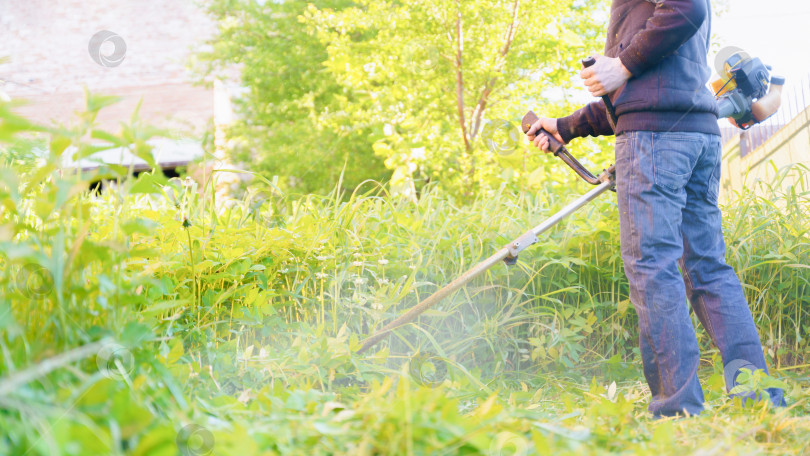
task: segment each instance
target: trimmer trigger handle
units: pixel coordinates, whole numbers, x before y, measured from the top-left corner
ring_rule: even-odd
[[[543,133],[548,137],[550,150],[559,158],[578,174],[582,179],[592,185],[598,185],[602,183],[601,179],[595,176],[590,172],[575,159],[565,147],[564,145],[557,140],[549,133],[542,128],[535,133]],[[531,127],[539,118],[533,111],[529,111],[523,118],[521,124],[523,132],[527,133]]]
[[[615,126],[617,122],[617,118],[614,107],[611,100],[608,95],[603,95],[602,99],[605,105],[612,124],[611,126],[615,129]],[[596,63],[596,59],[591,56],[581,60],[583,67],[587,68],[592,66]]]
[[[549,140],[549,150],[553,152],[556,157],[564,148],[563,144],[558,141],[552,134],[541,128],[541,129],[535,132],[535,135],[545,134]],[[540,119],[533,111],[529,111],[523,118],[521,123],[524,134],[528,132],[532,125]]]

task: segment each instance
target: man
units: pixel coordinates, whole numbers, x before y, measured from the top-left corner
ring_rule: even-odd
[[[593,96],[609,96],[615,108],[615,124],[602,101],[591,103],[569,116],[558,119],[541,118],[528,132],[529,138],[539,149],[548,151],[548,137],[534,134],[542,127],[564,144],[576,137],[616,134],[616,177],[621,237],[621,252],[630,286],[630,296],[639,318],[640,345],[644,374],[653,395],[648,409],[654,416],[697,415],[703,410],[704,396],[697,376],[700,354],[686,299],[720,351],[725,366],[736,371],[741,365],[767,370],[760,340],[737,275],[724,259],[725,251],[718,200],[721,154],[716,101],[706,86],[711,73],[706,61],[710,39],[711,0],[613,0],[604,56],[597,56],[595,64],[580,73]],[[776,405],[785,405],[781,389],[770,389],[771,401]]]

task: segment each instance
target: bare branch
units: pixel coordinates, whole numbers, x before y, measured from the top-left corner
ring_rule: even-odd
[[[519,23],[519,14],[520,0],[515,0],[513,4],[512,19],[504,35],[504,43],[495,59],[494,72],[499,74],[505,65],[507,56],[511,48]],[[474,139],[480,131],[482,120],[491,94],[499,77],[493,76],[485,85],[472,116],[474,123],[471,127],[470,137]]]
[[[462,62],[463,43],[462,36],[461,11],[460,4],[460,0],[456,0],[457,9],[456,28],[456,57],[455,61],[456,67],[456,81],[457,105],[460,125],[462,130],[462,134],[466,150],[471,152],[471,146],[467,131],[465,118],[463,73]]]

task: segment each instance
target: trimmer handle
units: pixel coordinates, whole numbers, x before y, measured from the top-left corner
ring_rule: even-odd
[[[587,68],[595,64],[596,63],[596,59],[595,58],[591,56],[586,58],[581,61],[582,65]]]
[[[609,96],[606,94],[601,97],[606,107],[608,115],[612,123],[614,130],[617,123],[617,117],[615,111],[615,109]],[[596,63],[596,59],[593,57],[589,57],[580,61],[585,69],[592,66]]]
[[[539,130],[535,132],[535,136],[539,136],[541,134],[545,134],[549,141],[549,149],[556,157],[566,147],[561,143],[550,133],[541,127]],[[522,129],[525,135],[527,133],[533,124],[539,120],[539,118],[533,111],[529,111],[522,119]]]
[[[590,184],[595,185],[601,184],[603,180],[595,176],[573,157],[563,144],[556,140],[553,135],[541,128],[534,135],[545,134],[549,140],[549,149],[572,169],[584,180]],[[533,111],[529,111],[522,120],[521,124],[523,132],[527,133],[533,124],[540,119]]]

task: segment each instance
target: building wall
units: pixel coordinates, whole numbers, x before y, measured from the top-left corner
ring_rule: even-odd
[[[118,105],[102,110],[99,120],[103,127],[116,128],[119,122],[127,120],[138,102],[142,98],[141,116],[151,123],[199,132],[213,117],[213,90],[192,85],[186,66],[188,56],[215,32],[215,25],[192,0],[0,0],[0,56],[10,57],[10,62],[0,65],[0,89],[13,99],[27,99],[30,103],[17,111],[40,122],[68,122],[73,112],[84,107],[84,87],[95,93],[121,95],[124,99]],[[88,45],[92,36],[100,30],[109,30],[121,36],[127,44],[125,58],[119,66],[107,67],[98,64],[91,58]],[[112,44],[102,46],[102,53],[112,52]]]
[[[735,191],[740,191],[746,186],[750,186],[757,178],[767,182],[773,181],[780,169],[793,164],[801,164],[810,167],[810,106],[800,113],[766,141],[762,145],[743,157],[740,156],[740,142],[739,137],[728,142],[724,148],[723,155],[723,173],[721,183],[721,201],[728,201]],[[792,185],[797,186],[806,190],[810,190],[810,173],[791,172],[781,183],[782,188]]]

